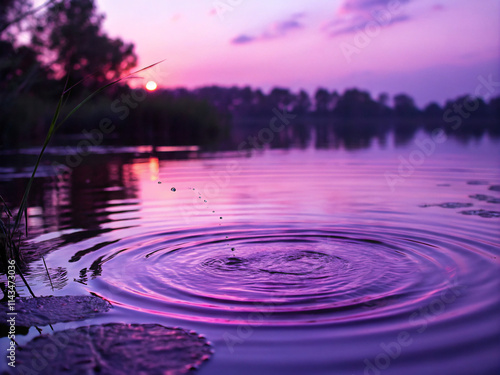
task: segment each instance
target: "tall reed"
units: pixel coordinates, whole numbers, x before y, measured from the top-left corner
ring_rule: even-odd
[[[19,230],[24,215],[25,227],[25,235],[28,236],[28,217],[27,213],[29,193],[33,184],[38,167],[46,149],[56,131],[78,110],[93,98],[107,88],[116,84],[128,78],[132,78],[136,74],[151,68],[163,61],[162,60],[133,72],[110,82],[104,85],[93,92],[71,109],[68,114],[61,119],[61,112],[67,99],[72,89],[81,84],[85,79],[70,87],[67,82],[59,99],[41,150],[38,156],[30,178],[25,189],[17,214],[13,215],[9,209],[4,199],[0,195],[0,199],[3,206],[0,212],[0,260],[6,274],[9,259],[14,259],[17,271],[33,297],[35,296],[21,270],[20,265],[22,258],[20,249],[21,235]]]

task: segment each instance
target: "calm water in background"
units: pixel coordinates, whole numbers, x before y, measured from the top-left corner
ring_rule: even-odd
[[[485,137],[464,143],[450,139],[440,145],[411,172],[401,168],[404,175],[392,189],[387,182],[386,173],[397,175],[402,156],[406,161],[417,147],[412,141],[397,148],[389,138],[383,146],[374,141],[369,148],[355,150],[310,148],[254,152],[247,158],[232,152],[208,155],[184,152],[185,160],[171,160],[173,153],[152,157],[138,149],[86,157],[67,180],[51,176],[51,168],[42,169],[30,206],[31,246],[44,254],[54,284],[52,289],[39,255],[33,255],[29,279],[38,295],[56,295],[96,293],[112,302],[115,308],[97,319],[53,325],[56,330],[109,322],[141,323],[150,322],[193,329],[206,336],[215,347],[215,354],[200,370],[199,374],[496,374],[500,372],[500,257],[499,232],[500,192],[495,190],[500,183],[500,142]],[[0,188],[17,199],[24,186],[28,169],[2,165]],[[33,328],[28,336],[17,338],[21,345],[38,334]]]

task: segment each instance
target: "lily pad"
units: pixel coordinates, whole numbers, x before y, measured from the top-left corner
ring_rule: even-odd
[[[418,206],[423,208],[435,206],[438,207],[455,209],[453,208],[459,208],[470,207],[474,205],[471,203],[451,202],[446,202],[448,203],[436,204],[425,204]]]
[[[474,204],[468,203],[454,202],[450,202],[448,203],[438,204],[437,206],[444,208],[450,208],[452,209],[457,208],[470,207]]]
[[[488,181],[478,180],[474,180],[470,181],[467,181],[467,184],[472,185],[488,185],[489,183]]]
[[[155,324],[107,324],[101,325],[86,326],[57,332],[51,335],[38,336],[17,351],[15,373],[31,373],[56,375],[61,374],[103,374],[123,375],[134,374],[169,375],[184,374],[197,367],[211,356],[213,352],[209,344],[204,337],[192,331],[188,331],[178,328],[170,328]]]
[[[48,297],[26,298],[17,298],[15,302],[15,318],[16,326],[28,327],[33,326],[44,326],[61,322],[66,322],[82,320],[90,318],[96,315],[107,311],[112,307],[110,303],[96,296],[46,296]],[[7,303],[2,303],[0,306],[0,315],[5,316],[10,312]]]
[[[479,210],[475,210],[461,211],[462,214],[467,215],[475,215],[486,218],[499,218],[500,216],[500,212],[492,211],[490,211],[481,209]]]
[[[481,194],[474,194],[476,195],[471,195],[468,197],[482,201],[486,201],[488,203],[500,203],[500,198],[497,198],[492,196]]]

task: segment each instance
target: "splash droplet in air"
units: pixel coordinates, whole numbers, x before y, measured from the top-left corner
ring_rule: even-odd
[[[174,187],[172,187],[171,190],[172,192],[176,192],[176,188]]]

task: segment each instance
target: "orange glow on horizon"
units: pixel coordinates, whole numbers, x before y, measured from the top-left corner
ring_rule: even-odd
[[[152,81],[148,81],[145,86],[148,91],[153,91],[157,89],[157,85],[156,82]]]

